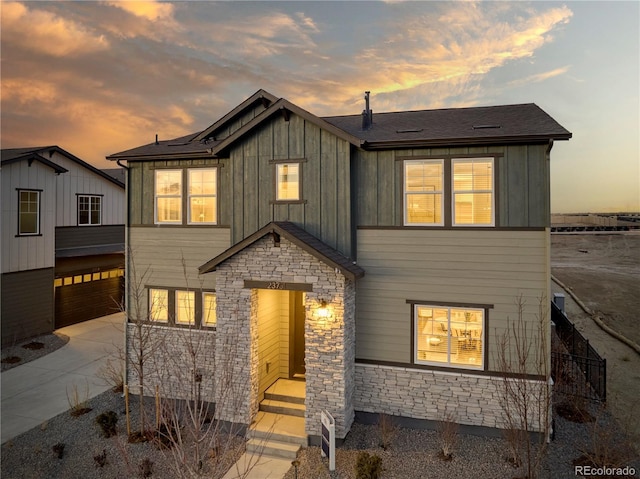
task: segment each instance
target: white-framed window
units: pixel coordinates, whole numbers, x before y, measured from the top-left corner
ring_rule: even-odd
[[[161,223],[178,224],[182,223],[182,170],[170,170],[160,169],[155,171],[155,207],[156,223]]]
[[[470,369],[484,369],[485,332],[485,309],[473,307],[456,307],[414,304],[414,363],[420,364]]]
[[[195,295],[194,291],[177,290],[175,293],[175,323],[183,325],[195,325]]]
[[[276,201],[297,201],[301,200],[301,186],[300,175],[301,167],[300,163],[276,163]]]
[[[494,158],[468,158],[460,159],[452,158],[452,198],[453,226],[494,226],[495,222],[494,191]]]
[[[217,221],[217,168],[202,168],[200,169],[188,169],[188,198],[189,203],[188,224],[215,224]]]
[[[422,159],[420,160],[405,160],[404,165],[404,225],[415,225],[442,226],[444,211],[443,192],[444,178],[444,159],[430,160]]]
[[[203,292],[202,295],[202,326],[207,327],[215,327],[217,322],[216,311],[216,302],[217,304],[216,295],[214,292]]]
[[[149,317],[151,321],[168,322],[168,290],[162,289],[153,289],[149,289]]]
[[[101,225],[101,209],[102,197],[94,195],[78,195],[77,205],[78,215],[78,226],[93,225]]]
[[[19,215],[18,226],[18,235],[40,235],[40,191],[34,190],[18,190]]]

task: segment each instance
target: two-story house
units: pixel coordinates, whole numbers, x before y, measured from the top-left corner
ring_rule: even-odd
[[[548,306],[550,279],[549,244],[550,206],[549,156],[554,140],[568,140],[572,135],[535,104],[378,113],[370,111],[368,93],[363,114],[321,118],[261,89],[203,131],[168,141],[158,141],[110,156],[110,160],[127,161],[128,201],[127,239],[131,252],[126,271],[147,272],[136,284],[129,277],[129,308],[138,299],[151,327],[164,329],[178,358],[188,359],[179,339],[184,329],[213,338],[213,348],[198,352],[199,373],[207,378],[220,374],[210,364],[232,364],[232,380],[245,399],[239,407],[216,407],[218,419],[250,425],[265,402],[283,398],[267,394],[274,382],[299,379],[305,433],[312,442],[319,437],[321,411],[326,410],[336,419],[336,437],[345,438],[357,413],[388,413],[414,422],[440,420],[449,412],[461,424],[493,428],[504,426],[499,403],[502,373],[496,357],[496,338],[518,314],[518,297],[524,301],[523,319],[535,330],[540,301]],[[530,380],[545,385],[549,372],[531,371]],[[210,388],[205,394],[215,403],[222,392]],[[135,375],[129,367],[129,382],[135,384]]]
[[[123,182],[89,164],[58,146],[4,149],[1,153],[2,216],[1,223],[1,307],[2,345],[9,344],[68,325],[118,311],[123,296],[125,195]]]

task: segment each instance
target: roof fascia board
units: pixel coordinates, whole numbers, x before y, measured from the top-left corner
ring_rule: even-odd
[[[205,138],[225,123],[231,120],[259,99],[266,99],[270,102],[273,103],[277,101],[277,97],[264,90],[260,89],[250,97],[244,101],[213,124],[192,139],[192,141],[199,141]]]
[[[396,147],[407,148],[430,147],[466,146],[479,145],[517,145],[539,143],[548,143],[549,140],[569,140],[572,136],[570,132],[568,135],[543,135],[529,136],[507,137],[473,138],[444,139],[430,140],[396,140],[365,142],[362,148],[366,150],[375,150],[392,149]]]
[[[289,111],[313,123],[317,126],[332,133],[356,146],[361,146],[363,142],[360,138],[354,137],[343,130],[335,126],[297,106],[284,99],[280,99],[266,110],[214,147],[212,149],[212,154],[216,155],[230,146],[237,141],[244,135],[253,129],[276,113],[285,110]]]
[[[125,184],[105,173],[99,169],[81,159],[58,146],[53,146],[46,149],[52,157],[53,152],[57,152],[83,167],[91,171],[114,184],[124,189]]]
[[[47,159],[36,153],[30,153],[25,155],[14,158],[7,160],[2,161],[2,165],[6,165],[19,162],[24,160],[37,161],[42,164],[54,170],[58,174],[65,173],[69,171],[60,165],[52,161]]]
[[[211,152],[211,148],[206,150],[195,152],[169,153],[163,154],[137,155],[121,155],[117,154],[108,156],[105,158],[110,161],[116,161],[120,160],[131,161],[140,161],[163,160],[169,160],[176,159],[174,160],[197,159],[207,159],[214,158]]]

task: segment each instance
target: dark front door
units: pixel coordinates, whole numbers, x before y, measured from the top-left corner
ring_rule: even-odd
[[[297,291],[290,291],[290,349],[290,377],[294,377],[303,378],[305,373],[305,315],[304,296],[303,292]]]

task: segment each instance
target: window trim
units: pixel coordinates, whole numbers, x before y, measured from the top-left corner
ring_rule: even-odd
[[[172,287],[149,285],[144,285],[148,292],[147,295],[148,300],[147,309],[147,318],[146,322],[150,324],[157,324],[177,328],[200,329],[208,331],[215,331],[217,326],[217,320],[216,325],[208,326],[204,324],[203,318],[204,293],[212,293],[216,295],[216,302],[217,300],[216,289],[192,289],[181,287]],[[190,323],[176,321],[178,310],[178,302],[177,298],[178,292],[188,292],[194,294],[193,300],[194,322]],[[156,290],[165,291],[167,295],[167,303],[166,307],[167,313],[167,320],[152,320],[150,307],[151,305],[151,290]]]
[[[25,188],[17,188],[18,196],[18,207],[17,211],[18,213],[17,217],[18,225],[17,236],[22,237],[41,236],[41,208],[42,190]],[[28,193],[35,193],[37,196],[36,226],[36,232],[21,232],[22,223],[21,219],[23,213],[21,210],[21,205],[22,203],[21,196],[23,192]]]
[[[187,217],[186,216],[187,225],[218,225],[218,167],[203,167],[201,168],[186,168],[186,174],[187,178],[186,185]],[[191,200],[193,197],[214,198],[214,222],[195,222],[191,221]],[[190,193],[191,175],[193,171],[213,171],[214,175],[215,192],[212,194],[203,194],[193,195]]]
[[[446,204],[445,171],[446,166],[444,158],[419,158],[415,159],[409,159],[403,160],[402,175],[403,203],[403,226],[424,226],[441,227],[445,226],[445,202]],[[441,180],[442,188],[440,191],[441,198],[440,213],[441,221],[432,223],[412,223],[408,222],[408,203],[407,201],[408,195],[417,194],[421,193],[407,191],[407,179],[406,168],[408,164],[417,164],[419,163],[432,163],[441,165]],[[433,195],[435,196],[439,193],[434,190]],[[431,192],[426,193],[431,194]]]
[[[410,363],[419,366],[425,366],[445,370],[487,371],[488,365],[489,346],[487,343],[489,324],[489,310],[493,309],[494,305],[449,302],[422,300],[406,300],[406,303],[411,305],[410,317],[411,321],[411,359]],[[481,362],[478,368],[468,364],[451,364],[451,334],[448,332],[448,343],[447,347],[448,355],[447,362],[439,362],[423,360],[418,360],[418,316],[417,311],[418,307],[447,309],[449,325],[451,321],[450,316],[451,309],[471,309],[482,311],[483,318],[481,342],[482,347]],[[452,328],[449,326],[448,331]]]
[[[306,159],[285,159],[281,160],[271,160],[270,162],[273,166],[273,199],[271,203],[276,204],[296,204],[307,203],[304,199],[303,178],[303,165],[306,161]],[[278,167],[285,165],[294,165],[294,164],[298,166],[298,199],[278,199]]]
[[[201,291],[201,303],[202,305],[200,319],[200,323],[201,327],[206,329],[215,330],[217,326],[217,293],[214,291]],[[205,302],[204,297],[208,294],[212,295],[215,299],[215,310],[214,308],[215,321],[212,325],[205,322]]]
[[[457,157],[451,157],[451,163],[450,167],[451,175],[451,188],[450,192],[451,204],[451,227],[469,227],[473,228],[482,227],[496,227],[496,196],[495,192],[496,186],[496,171],[495,166],[496,164],[495,157],[491,156]],[[455,199],[456,191],[454,185],[455,180],[454,175],[454,166],[456,162],[462,162],[472,163],[479,160],[491,162],[491,171],[492,175],[491,180],[491,190],[465,190],[458,192],[464,194],[491,193],[491,219],[490,223],[456,223]]]
[[[76,202],[77,206],[77,226],[102,226],[102,199],[103,195],[89,194],[76,194],[77,200]],[[89,198],[89,206],[88,215],[89,223],[80,223],[80,198]],[[98,212],[99,214],[98,223],[91,223],[91,206],[94,199],[99,199],[99,208]]]
[[[196,302],[197,301],[195,291],[187,289],[177,289],[173,291],[174,303],[174,316],[173,321],[176,326],[196,327],[196,313],[197,309]],[[188,299],[188,301],[192,301],[191,309],[191,313],[192,317],[187,319],[188,321],[179,321],[180,302],[178,298],[180,293],[184,293],[193,297]]]
[[[154,170],[154,184],[153,188],[154,198],[154,223],[157,225],[179,225],[184,224],[183,214],[184,206],[184,202],[183,198],[184,194],[184,169],[178,168],[164,168]],[[180,172],[180,186],[178,195],[158,195],[158,173],[166,173],[169,172]],[[158,217],[158,198],[178,198],[180,206],[179,211],[179,219],[175,221],[161,221]]]
[[[168,289],[164,288],[148,287],[148,306],[147,308],[149,321],[150,323],[169,324],[170,322],[170,318],[169,314],[170,308],[170,300],[171,296]],[[164,308],[167,317],[164,319],[154,319],[152,312],[152,306],[153,304],[152,299],[153,291],[160,291],[166,293],[166,304]]]

